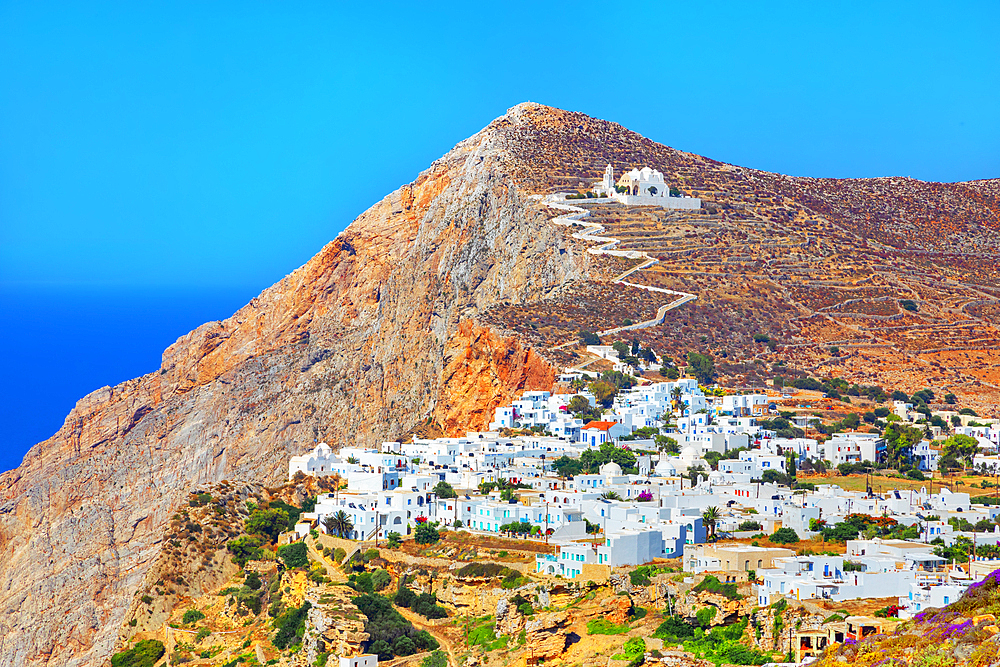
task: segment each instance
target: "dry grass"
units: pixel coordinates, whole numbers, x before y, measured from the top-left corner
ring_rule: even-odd
[[[935,490],[945,487],[956,493],[968,493],[972,496],[985,495],[996,495],[996,488],[983,488],[983,482],[987,481],[993,484],[997,481],[995,477],[985,477],[976,475],[943,477],[937,476],[932,480],[919,481],[906,478],[885,477],[876,475],[871,478],[873,491],[879,493],[895,490],[919,490],[923,488],[930,491],[932,484]],[[818,484],[832,484],[850,491],[864,491],[866,487],[866,475],[834,476],[817,476],[800,476],[798,480]]]

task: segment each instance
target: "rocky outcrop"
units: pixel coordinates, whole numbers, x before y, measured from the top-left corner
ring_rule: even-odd
[[[628,623],[633,612],[634,608],[633,602],[630,596],[626,595],[618,595],[610,599],[605,608],[605,615],[608,621],[618,625],[624,625]]]
[[[710,625],[720,625],[747,613],[754,607],[754,597],[745,597],[734,600],[718,594],[707,591],[690,591],[685,595],[677,597],[675,611],[680,616],[694,619],[700,609],[711,607],[717,611],[710,621]]]
[[[364,631],[366,618],[351,601],[356,592],[342,586],[324,586],[319,589],[312,589],[307,593],[307,597],[313,605],[308,612],[307,626],[313,631],[304,640],[304,664],[312,665],[320,652],[328,652],[334,655],[345,656],[362,654],[364,643],[370,639],[369,634]]]
[[[508,404],[526,390],[551,390],[555,380],[555,369],[535,351],[522,345],[516,338],[502,335],[490,328],[467,321],[461,323],[446,347],[442,397],[435,410],[435,418],[449,432],[455,433],[470,430],[485,430],[493,418],[492,406]]]
[[[503,635],[506,636],[516,637],[524,627],[526,622],[526,618],[516,607],[510,600],[505,597],[499,599],[496,606],[494,627],[495,633],[499,636]]]
[[[569,619],[566,612],[555,612],[538,615],[525,624],[526,640],[526,647],[532,659],[537,660],[550,660],[559,656],[565,651],[569,638],[568,631]]]
[[[506,400],[519,387],[545,387],[552,371],[534,352],[519,350],[504,337],[473,325],[477,314],[497,303],[536,300],[558,285],[586,276],[588,258],[566,241],[563,230],[547,223],[547,214],[519,188],[519,167],[509,151],[526,107],[520,106],[456,147],[422,174],[369,209],[311,260],[224,321],[208,323],[182,337],[164,352],[161,367],[148,375],[91,393],[78,403],[54,437],[33,447],[18,469],[0,475],[0,665],[98,665],[113,651],[131,599],[160,551],[162,529],[189,490],[199,484],[227,479],[273,483],[284,478],[288,456],[304,452],[316,442],[372,444],[395,437],[435,414],[462,431],[466,416],[481,423],[493,406],[467,403],[463,392],[492,385],[494,400]]]

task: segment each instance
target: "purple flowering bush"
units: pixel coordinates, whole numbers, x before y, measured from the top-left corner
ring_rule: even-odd
[[[980,582],[973,584],[959,600],[943,609],[927,609],[915,615],[911,621],[900,623],[891,634],[869,636],[857,641],[848,640],[842,644],[829,646],[815,667],[844,667],[844,660],[852,663],[852,667],[955,667],[967,665],[971,667],[989,667],[1000,664],[1000,646],[997,616],[1000,616],[1000,570],[996,570]]]

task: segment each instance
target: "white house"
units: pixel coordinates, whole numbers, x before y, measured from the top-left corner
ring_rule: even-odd
[[[580,431],[580,442],[585,443],[592,448],[596,448],[605,443],[614,441],[627,433],[625,426],[617,422],[609,421],[591,421],[583,426]]]
[[[374,654],[365,654],[357,656],[345,657],[343,656],[339,658],[339,667],[378,667],[378,657]]]

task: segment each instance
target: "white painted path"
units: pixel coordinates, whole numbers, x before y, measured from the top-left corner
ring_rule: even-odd
[[[630,325],[618,327],[594,333],[601,337],[626,331],[657,326],[663,322],[667,312],[697,298],[697,295],[655,287],[636,284],[625,280],[630,274],[656,264],[658,260],[641,251],[628,251],[612,249],[619,243],[618,239],[598,235],[605,231],[604,226],[594,222],[583,222],[583,218],[589,216],[590,212],[585,209],[567,204],[560,197],[565,195],[550,195],[540,199],[549,207],[568,213],[552,219],[552,223],[564,226],[576,224],[584,225],[585,230],[572,234],[574,238],[598,244],[587,249],[588,253],[598,255],[602,254],[633,259],[645,259],[646,261],[632,268],[615,278],[613,282],[653,292],[675,295],[677,298],[660,307],[654,318]],[[577,344],[577,340],[550,348],[554,350]]]

